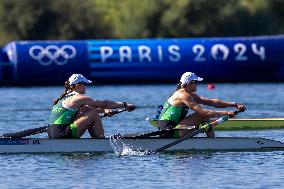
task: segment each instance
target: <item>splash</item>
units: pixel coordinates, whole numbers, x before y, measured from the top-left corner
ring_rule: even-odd
[[[128,145],[125,143],[124,143],[120,134],[115,134],[114,136],[110,137],[110,143],[114,151],[115,155],[119,157],[122,156],[140,156],[149,155],[148,150],[144,150],[138,149],[129,145]]]

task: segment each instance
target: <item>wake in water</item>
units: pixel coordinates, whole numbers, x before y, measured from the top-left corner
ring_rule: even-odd
[[[137,149],[124,143],[120,134],[115,134],[115,135],[110,137],[110,143],[113,149],[115,154],[119,157],[122,156],[142,156],[147,155],[149,154],[148,150],[144,150],[144,151]]]

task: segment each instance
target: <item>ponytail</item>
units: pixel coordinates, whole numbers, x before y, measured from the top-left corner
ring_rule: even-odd
[[[170,96],[171,97],[174,93],[180,89],[184,87],[185,86],[181,84],[183,83],[179,82],[177,85],[175,92],[173,92]]]
[[[180,88],[181,90],[181,83],[180,81],[177,85],[176,90],[177,92]]]
[[[72,89],[73,88],[70,84],[68,80],[66,81],[65,81],[64,85],[65,89],[63,93],[60,97],[53,101],[53,105],[57,104],[60,100],[64,98]]]
[[[182,88],[185,88],[186,86],[186,84],[183,84],[180,82],[177,84],[176,91]]]

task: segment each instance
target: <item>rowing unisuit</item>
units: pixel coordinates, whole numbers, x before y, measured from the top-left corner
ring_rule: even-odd
[[[77,133],[77,126],[73,122],[77,116],[78,110],[73,109],[66,107],[64,103],[66,99],[77,94],[74,92],[72,92],[62,99],[56,104],[53,106],[49,120],[48,134],[50,138],[78,138]]]
[[[177,126],[180,121],[187,115],[188,111],[188,107],[179,107],[172,105],[167,101],[164,104],[160,117],[159,125],[162,127],[167,128],[165,129],[171,128]]]

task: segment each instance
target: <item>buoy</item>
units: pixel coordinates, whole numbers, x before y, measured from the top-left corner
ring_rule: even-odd
[[[215,89],[215,84],[213,83],[209,83],[207,87],[210,91],[211,90]]]

